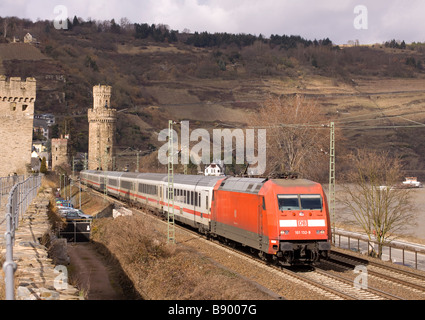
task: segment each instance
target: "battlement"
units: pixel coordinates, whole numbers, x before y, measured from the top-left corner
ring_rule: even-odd
[[[99,85],[101,84],[98,85],[93,87],[93,97],[94,101],[93,105],[93,109],[97,109],[110,108],[111,94],[112,88],[111,86],[103,85]]]
[[[4,76],[0,74],[0,118],[1,122],[0,131],[0,138],[3,143],[2,152],[0,162],[0,176],[6,176],[13,173],[22,174],[26,172],[26,165],[31,162],[31,156],[33,129],[34,108],[36,97],[36,81],[33,77],[22,81],[20,77],[11,77],[8,79]]]
[[[54,139],[51,139],[51,144],[53,148],[53,146],[58,147],[63,146],[68,144],[68,139],[64,138],[58,138]]]
[[[34,103],[36,98],[36,82],[35,78],[28,78],[23,82],[20,77],[11,77],[8,81],[5,75],[0,75],[0,101],[5,102],[19,102]]]
[[[99,109],[95,110],[96,109],[89,109],[88,112],[88,118],[89,122],[113,122],[115,123],[117,121],[116,117],[116,113],[117,113],[116,109],[102,109],[104,110]]]

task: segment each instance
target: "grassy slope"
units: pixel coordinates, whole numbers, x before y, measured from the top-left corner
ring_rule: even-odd
[[[168,245],[164,236],[166,231],[162,225],[141,215],[127,217],[120,217],[116,219],[100,219],[95,221],[92,236],[102,254],[119,265],[131,281],[133,288],[142,299],[189,300],[233,300],[272,299],[268,295],[261,291],[249,282],[241,278],[236,274],[213,263],[206,257],[197,253],[183,243],[176,245]]]
[[[350,149],[361,147],[389,149],[404,158],[410,170],[425,170],[420,160],[425,154],[425,146],[421,139],[423,128],[406,129],[398,128],[361,130],[358,126],[415,124],[411,121],[424,122],[425,113],[420,113],[425,103],[423,88],[425,83],[423,70],[405,65],[406,57],[414,57],[418,61],[425,60],[421,51],[378,48],[346,48],[337,52],[321,48],[299,48],[287,51],[258,42],[248,47],[197,48],[179,43],[173,45],[136,39],[130,34],[117,34],[93,32],[85,30],[58,33],[52,30],[47,34],[37,37],[41,42],[40,49],[48,59],[40,60],[3,60],[7,76],[36,76],[38,83],[36,112],[52,112],[58,117],[59,133],[66,129],[72,132],[72,151],[87,151],[88,138],[87,109],[92,106],[91,87],[99,83],[113,85],[112,105],[120,111],[116,135],[118,153],[127,148],[146,150],[150,147],[163,145],[157,139],[157,133],[167,127],[168,119],[191,121],[191,129],[198,127],[209,129],[215,128],[240,127],[246,126],[247,114],[253,113],[269,95],[304,94],[318,102],[330,120],[338,121],[347,118],[354,120],[375,119],[374,121],[352,122],[356,127],[343,130],[340,134],[346,139],[338,151],[338,155],[343,155]],[[130,169],[134,167],[135,159],[123,158],[119,166],[130,164]],[[226,62],[226,71],[220,68],[220,61]],[[362,118],[352,118],[363,114],[368,114]],[[313,57],[317,67],[311,66]]]

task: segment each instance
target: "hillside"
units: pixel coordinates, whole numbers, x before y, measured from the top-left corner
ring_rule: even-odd
[[[124,158],[124,150],[152,151],[164,144],[156,139],[160,130],[167,128],[168,120],[190,120],[191,130],[199,127],[208,129],[246,126],[248,117],[270,96],[302,94],[318,103],[328,119],[344,129],[338,132],[345,138],[338,147],[338,156],[344,155],[349,150],[360,146],[391,151],[403,157],[409,173],[425,177],[425,143],[420,139],[424,130],[420,124],[425,122],[425,72],[424,67],[425,57],[422,44],[413,44],[402,47],[379,45],[340,48],[332,45],[329,39],[311,41],[300,38],[272,35],[269,39],[248,35],[211,34],[206,33],[184,34],[161,26],[133,25],[121,26],[111,22],[74,21],[72,30],[55,30],[47,20],[34,23],[17,19],[15,23],[16,36],[22,38],[27,31],[34,35],[40,43],[35,45],[9,43],[0,45],[0,70],[8,76],[35,77],[38,83],[36,113],[54,113],[59,123],[54,135],[71,131],[72,152],[86,152],[88,141],[87,109],[92,106],[92,86],[101,83],[113,86],[112,106],[120,111],[117,127],[117,154],[123,156],[120,166],[127,164],[134,167],[135,159]]]

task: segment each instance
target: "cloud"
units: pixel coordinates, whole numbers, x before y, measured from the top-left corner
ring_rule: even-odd
[[[425,1],[419,0],[386,0],[323,0],[319,1],[313,0],[200,0],[92,0],[2,0],[0,4],[0,12],[2,16],[15,16],[32,19],[55,19],[54,8],[59,4],[66,5],[70,19],[75,15],[84,19],[107,20],[114,18],[118,21],[123,17],[127,17],[131,22],[155,24],[162,23],[181,31],[185,28],[196,31],[262,34],[268,37],[272,34],[300,35],[309,39],[321,39],[327,37],[337,43],[345,43],[349,40],[359,39],[361,43],[381,42],[395,38],[408,41],[425,41],[425,32],[422,14],[425,10]],[[357,30],[352,26],[355,18],[354,8],[361,4],[368,8],[368,30]]]
[[[222,32],[229,28],[233,28],[233,20],[231,16],[231,12],[220,6],[199,2],[196,0],[184,0],[180,1],[166,0],[156,0],[152,6],[150,12],[151,20],[155,23],[164,23],[170,25],[171,28],[176,29],[181,29],[188,28],[193,31],[199,31]]]

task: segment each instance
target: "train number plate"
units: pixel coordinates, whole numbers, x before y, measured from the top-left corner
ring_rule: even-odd
[[[311,233],[311,231],[307,230],[309,231],[305,230],[296,230],[295,233],[297,235],[310,235]]]

